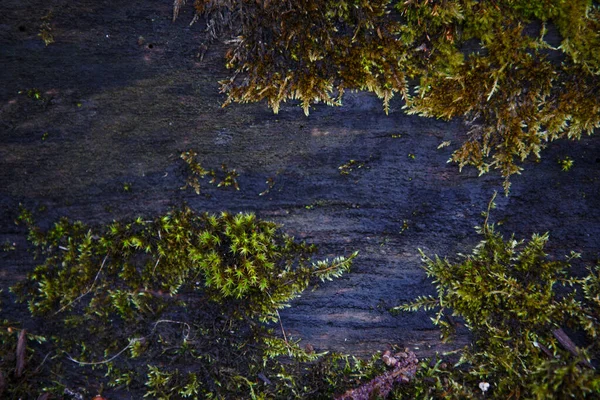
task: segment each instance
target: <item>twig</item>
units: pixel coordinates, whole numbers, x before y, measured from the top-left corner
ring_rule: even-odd
[[[159,323],[172,323],[185,325],[187,329],[187,333],[184,333],[183,339],[188,340],[191,330],[191,328],[189,324],[185,322],[172,320],[160,320],[155,322],[151,332],[147,335],[139,338],[135,338],[131,339],[127,345],[117,353],[108,359],[100,361],[94,362],[87,362],[76,360],[67,353],[65,353],[69,360],[80,365],[100,365],[108,363],[112,361],[118,357],[127,350],[132,347],[135,343],[142,342],[153,335]]]
[[[489,203],[488,202],[488,207],[487,209],[483,227],[484,232],[487,233],[488,231],[488,221],[491,211],[491,210],[494,206],[494,201],[497,195],[497,191],[494,191],[494,193]]]
[[[129,344],[112,357],[108,359],[96,362],[85,362],[76,360],[73,358],[67,353],[65,353],[70,361],[74,362],[80,365],[100,365],[108,363],[120,356],[120,355],[131,347],[136,343],[146,338],[143,337],[141,338],[135,338],[130,340]]]
[[[108,253],[103,260],[103,261],[100,268],[97,273],[92,284],[85,293],[82,294],[70,302],[54,313],[54,315],[56,315],[61,312],[63,311],[77,301],[78,301],[85,296],[91,292],[95,284],[98,279],[101,272],[109,255]]]
[[[280,329],[281,328],[284,340],[288,349],[288,352],[289,356],[292,356],[291,346],[289,344],[281,319],[280,315],[277,309],[275,309],[275,313],[277,314],[278,321],[280,325]],[[269,292],[267,290],[267,294],[273,303],[274,303],[271,296]]]
[[[155,271],[159,263],[161,257],[159,256],[157,260],[153,269],[152,274],[154,277]],[[159,234],[160,236],[160,232],[159,230]]]
[[[45,362],[48,357],[53,351],[50,351],[44,358],[42,362],[40,364],[36,369],[34,372],[35,373],[39,372],[41,368]]]
[[[292,356],[291,346],[289,344],[284,328],[282,324],[280,315],[277,309],[275,311],[277,315],[280,326],[282,331],[283,337],[287,347],[288,347],[288,352],[289,356]]]
[[[349,390],[340,396],[334,398],[337,400],[368,400],[374,398],[386,398],[393,388],[395,384],[405,384],[411,381],[414,377],[419,367],[418,360],[413,352],[399,353],[393,357],[386,351],[387,359],[386,365],[392,365],[393,369],[386,372],[376,377],[367,383],[355,389]]]

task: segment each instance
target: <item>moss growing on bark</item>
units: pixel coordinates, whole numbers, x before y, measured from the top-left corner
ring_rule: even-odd
[[[150,398],[236,398],[301,393],[312,385],[333,388],[309,376],[323,368],[335,369],[341,381],[348,380],[355,363],[340,357],[304,351],[282,326],[278,311],[313,283],[338,277],[348,270],[356,253],[329,261],[311,261],[316,248],[281,233],[276,224],[258,219],[255,215],[222,213],[218,215],[199,213],[185,207],[151,220],[140,218],[93,228],[81,223],[62,219],[46,232],[34,226],[31,214],[24,210],[19,219],[29,225],[29,237],[42,261],[25,281],[13,288],[41,324],[38,330],[49,339],[47,345],[28,347],[34,356],[26,373],[10,381],[7,390],[15,398],[25,392],[48,390],[56,394],[68,390],[89,395],[105,386],[145,393]],[[8,353],[14,348],[15,337],[9,335],[2,348]],[[44,350],[50,353],[52,362],[39,361]],[[80,366],[77,379],[72,374],[74,365]],[[174,368],[171,364],[184,365],[184,369]],[[60,374],[60,379],[51,378],[53,374]]]
[[[520,163],[530,156],[538,157],[548,141],[563,138],[577,139],[600,126],[600,7],[590,0],[484,1],[467,0],[363,1],[251,1],[243,0],[229,1],[195,0],[194,5],[198,15],[206,16],[209,27],[228,25],[234,38],[226,55],[227,67],[233,70],[231,77],[221,82],[222,91],[228,95],[225,103],[266,101],[276,114],[285,100],[298,100],[307,116],[312,104],[322,102],[329,105],[341,105],[345,90],[364,90],[372,92],[382,99],[385,112],[389,111],[391,98],[400,93],[407,113],[444,119],[461,118],[470,129],[451,159],[462,167],[466,165],[476,166],[481,173],[497,168],[505,178],[505,190],[509,188],[509,177],[521,171]],[[560,47],[547,43],[547,25],[555,26],[561,37]],[[175,15],[184,2],[179,0],[175,4]]]
[[[456,364],[441,360],[424,363],[411,384],[397,389],[396,398],[492,398],[497,399],[518,398],[531,399],[596,398],[600,392],[600,375],[597,371],[600,354],[598,339],[600,332],[600,266],[588,268],[588,274],[580,278],[569,273],[570,262],[579,255],[573,253],[564,261],[553,261],[543,252],[549,235],[534,235],[528,242],[511,237],[506,239],[491,226],[486,223],[479,231],[484,238],[472,253],[453,263],[446,259],[423,257],[425,271],[437,286],[437,295],[418,298],[415,302],[396,308],[403,311],[435,310],[434,324],[441,327],[443,337],[448,339],[460,323],[471,331],[472,343],[459,352],[460,358]]]

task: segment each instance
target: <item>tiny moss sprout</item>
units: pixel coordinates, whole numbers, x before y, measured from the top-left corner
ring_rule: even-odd
[[[559,160],[558,163],[561,167],[561,170],[566,172],[570,171],[574,164],[574,160],[567,156],[564,158]]]
[[[439,146],[438,144],[437,150],[442,149],[451,145],[451,141],[446,141],[442,142]]]
[[[42,40],[46,46],[50,45],[50,44],[54,43],[54,37],[52,33],[52,29],[49,23],[47,22],[43,22],[40,26],[38,35]]]
[[[240,190],[237,180],[237,178],[240,175],[236,171],[236,169],[228,169],[227,164],[222,164],[221,169],[225,175],[223,179],[217,184],[217,187],[226,187],[231,186],[235,188],[236,190]]]
[[[360,169],[364,167],[366,163],[351,159],[346,163],[338,167],[339,173],[342,175],[346,176],[350,175],[353,171]]]
[[[189,187],[193,188],[196,194],[200,195],[201,189],[199,179],[201,179],[208,175],[211,175],[211,171],[204,169],[199,162],[196,161],[197,153],[191,150],[181,153],[180,157],[187,165],[189,169],[189,175],[187,176],[185,185],[180,188],[183,190]]]
[[[316,208],[317,207],[323,207],[328,205],[332,203],[331,202],[324,199],[318,199],[320,200],[316,200],[312,203],[304,206],[304,208],[308,210],[312,210]]]
[[[407,220],[403,220],[402,225],[402,226],[399,232],[400,234],[403,233],[409,229],[409,221]]]
[[[44,99],[42,94],[40,90],[36,88],[31,88],[33,89],[29,89],[26,91],[19,91],[19,93],[26,93],[27,97],[28,97],[34,100],[43,101]]]
[[[217,183],[218,177],[217,171],[204,169],[201,164],[196,160],[197,154],[194,150],[191,150],[181,153],[180,158],[186,163],[189,172],[185,184],[181,189],[183,190],[190,187],[199,195],[201,192],[200,180],[207,176],[211,177],[209,183],[216,184],[218,188],[231,186],[237,190],[241,190],[240,189],[237,179],[239,177],[239,173],[234,169],[229,169],[226,164],[221,164],[221,170],[223,177]]]
[[[45,16],[41,18],[42,23],[39,27],[39,31],[38,35],[42,40],[46,46],[47,46],[55,42],[50,23],[53,17],[53,12],[49,11]]]
[[[274,178],[270,177],[266,179],[267,188],[263,192],[259,193],[259,196],[263,196],[267,194],[272,190],[275,185],[275,181]]]
[[[16,243],[14,242],[9,241],[11,240],[6,239],[2,245],[2,251],[7,252],[13,251],[16,250]]]

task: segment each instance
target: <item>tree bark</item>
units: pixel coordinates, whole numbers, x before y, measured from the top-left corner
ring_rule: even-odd
[[[360,251],[352,272],[303,296],[281,315],[285,332],[320,350],[333,350],[364,355],[396,345],[407,347],[421,357],[463,346],[467,338],[462,330],[457,342],[444,346],[426,313],[390,314],[389,308],[435,291],[420,266],[418,247],[430,254],[453,257],[458,252],[468,253],[479,239],[472,228],[484,222],[481,215],[494,191],[502,191],[502,178],[493,173],[479,178],[472,168],[459,173],[457,166],[446,162],[467,131],[460,121],[445,122],[402,114],[400,99],[393,101],[387,117],[379,100],[365,93],[348,93],[339,109],[317,104],[306,118],[298,104],[285,104],[276,116],[263,104],[220,106],[224,100],[217,81],[227,77],[222,55],[227,45],[218,41],[210,44],[203,58],[203,21],[189,27],[193,9],[183,6],[176,22],[172,23],[172,1],[131,1],[117,5],[108,1],[2,1],[3,20],[0,26],[0,167],[0,243],[16,243],[16,250],[1,253],[0,283],[4,289],[21,279],[36,263],[28,253],[23,229],[13,225],[20,203],[34,210],[43,227],[62,216],[94,223],[161,213],[184,202],[199,211],[251,211],[283,225],[286,232],[320,246],[323,258]],[[522,175],[514,177],[510,196],[500,198],[490,220],[502,222],[501,230],[521,237],[536,232],[552,232],[549,252],[558,258],[572,250],[583,252],[583,261],[596,260],[600,231],[599,138],[586,136],[579,143],[559,142],[549,145],[540,163],[528,163]],[[204,167],[217,170],[222,163],[237,170],[240,190],[217,188],[202,180],[202,195],[180,189],[188,175],[179,154],[192,148]],[[41,18],[51,12],[48,22],[55,42],[46,46],[40,37]],[[575,162],[571,172],[562,172],[557,160],[569,155]],[[27,319],[19,311],[5,308],[13,318]],[[351,168],[348,175],[339,173],[344,164]],[[443,141],[452,141],[449,147],[437,149]]]

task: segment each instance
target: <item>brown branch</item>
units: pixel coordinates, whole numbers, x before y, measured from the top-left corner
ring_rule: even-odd
[[[393,365],[393,369],[378,376],[367,383],[355,389],[350,390],[335,399],[337,400],[369,400],[375,398],[386,398],[393,388],[396,383],[408,383],[415,375],[418,368],[418,360],[416,356],[412,351],[398,353],[391,358],[389,352],[384,353],[384,362],[389,366]]]
[[[69,360],[79,365],[100,365],[109,363],[117,358],[128,349],[133,347],[137,342],[145,343],[146,340],[153,335],[159,324],[164,323],[171,323],[184,325],[185,329],[183,333],[183,339],[188,340],[190,336],[191,328],[189,324],[185,322],[181,321],[169,320],[160,320],[155,322],[153,327],[151,331],[148,335],[142,337],[136,338],[131,339],[128,344],[117,353],[110,358],[95,362],[88,362],[80,361],[75,359],[65,352]]]

